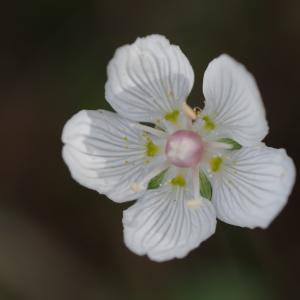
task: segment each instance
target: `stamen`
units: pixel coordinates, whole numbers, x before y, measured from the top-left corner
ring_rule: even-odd
[[[200,194],[200,187],[199,174],[200,170],[199,166],[198,166],[193,169],[193,187],[194,187],[193,191],[194,197],[186,202],[186,206],[189,208],[196,208],[200,206],[203,200]]]
[[[219,142],[213,141],[211,141],[207,143],[209,147],[215,148],[218,149],[231,150],[233,146],[230,144]]]
[[[155,136],[163,138],[166,137],[166,133],[164,131],[151,127],[137,123],[134,123],[130,124],[130,126],[135,128],[143,130],[145,132],[155,135]]]
[[[193,170],[193,178],[194,194],[194,199],[197,199],[201,197],[200,194],[200,185],[199,174],[200,170],[199,166],[196,166]]]
[[[147,188],[148,187],[146,187],[150,180],[159,174],[170,166],[170,162],[166,161],[164,162],[158,166],[148,174],[139,182],[135,182],[131,185],[131,189],[135,192],[139,192]]]
[[[183,112],[192,120],[196,120],[197,116],[194,110],[185,102],[183,102],[182,107]]]

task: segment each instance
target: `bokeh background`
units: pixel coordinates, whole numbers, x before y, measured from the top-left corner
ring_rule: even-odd
[[[197,106],[202,103],[202,75],[209,61],[224,51],[243,62],[256,77],[264,100],[271,130],[265,142],[274,147],[285,147],[299,167],[300,153],[300,108],[299,90],[300,86],[300,2],[296,0],[230,0],[226,1],[204,0],[143,1],[139,0],[84,0],[27,0],[2,4],[0,13],[1,37],[0,58],[1,68],[0,133],[1,137],[0,224],[0,299],[11,300],[112,300],[116,299],[131,300],[165,299],[204,300],[263,300],[300,299],[300,291],[299,184],[297,183],[285,209],[267,230],[249,230],[231,226],[219,222],[216,234],[184,259],[161,263],[155,263],[131,253],[123,243],[121,220],[123,210],[128,204],[117,205],[105,197],[80,186],[72,180],[61,158],[61,133],[63,125],[70,116],[81,109],[109,108],[104,98],[104,84],[106,80],[106,66],[117,47],[134,41],[136,37],[154,33],[164,34],[175,44],[180,45],[194,67],[196,82],[189,102]]]

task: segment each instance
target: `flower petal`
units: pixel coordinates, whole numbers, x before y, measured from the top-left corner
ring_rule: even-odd
[[[214,208],[209,200],[203,199],[201,203],[198,207],[188,208],[186,202],[191,199],[191,195],[188,189],[178,188],[171,188],[166,186],[155,190],[149,191],[131,207],[124,211],[123,215],[124,235],[125,242],[128,248],[137,254],[142,255],[147,254],[149,258],[155,261],[164,261],[176,258],[181,258],[187,255],[193,249],[199,246],[201,242],[205,240],[215,232],[216,222],[216,216]]]
[[[154,157],[147,157],[146,146],[148,136],[141,130],[136,128],[134,123],[123,118],[114,113],[102,110],[100,111],[92,111],[84,110],[73,116],[66,124],[63,131],[62,139],[64,143],[63,153],[63,157],[70,170],[72,175],[75,180],[84,186],[105,194],[113,200],[117,202],[121,202],[135,199],[143,194],[144,190],[139,193],[134,192],[131,187],[134,182],[142,180],[156,165],[161,163],[161,154]]]
[[[133,44],[124,46],[118,49],[108,66],[108,80],[105,87],[105,94],[107,100],[115,110],[123,116],[133,120],[154,123],[161,119],[167,114],[178,113],[178,109],[184,100],[185,101],[192,88],[194,80],[194,75],[193,70],[188,60],[178,46],[172,45],[164,36],[158,35],[151,35],[144,38],[138,38]]]
[[[203,92],[205,96],[205,107],[203,112],[203,116],[214,122],[207,124],[209,129],[214,128],[219,137],[231,138],[235,140],[243,146],[250,146],[262,140],[266,135],[268,131],[268,126],[265,116],[265,112],[263,104],[257,85],[253,76],[248,72],[244,66],[237,62],[229,56],[224,54],[213,60],[208,66],[204,74],[203,87]]]
[[[224,162],[224,166],[221,167],[220,174],[216,174],[212,180],[213,188],[213,196],[212,201],[217,211],[217,217],[221,220],[229,224],[252,228],[257,227],[266,228],[280,212],[286,204],[294,183],[295,177],[295,168],[293,162],[287,155],[285,150],[270,148],[261,143],[261,144],[255,147],[247,147],[240,150],[231,152],[229,157]]]

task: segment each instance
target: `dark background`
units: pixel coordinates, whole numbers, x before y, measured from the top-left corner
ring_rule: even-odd
[[[179,45],[192,63],[196,76],[195,85],[189,102],[199,106],[203,98],[201,85],[203,73],[210,60],[224,52],[243,62],[256,77],[265,103],[270,129],[266,142],[271,146],[285,148],[298,166],[300,157],[299,128],[300,46],[300,2],[296,0],[275,1],[249,0],[218,1],[214,0],[138,1],[97,1],[39,0],[2,3],[0,15],[1,35],[0,65],[1,81],[0,134],[1,138],[0,197],[0,299],[11,300],[84,300],[104,299],[143,300],[153,299],[254,300],[299,299],[300,256],[299,219],[299,184],[297,183],[285,209],[267,230],[247,230],[218,222],[217,233],[186,258],[165,263],[154,263],[127,250],[123,242],[121,221],[122,211],[128,204],[119,205],[79,185],[72,180],[61,158],[61,131],[67,119],[81,109],[109,108],[104,99],[104,84],[106,80],[106,66],[118,46],[135,41],[136,37],[154,33],[164,34],[175,44]]]

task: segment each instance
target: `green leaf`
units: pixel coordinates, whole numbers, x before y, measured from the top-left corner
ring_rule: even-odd
[[[200,192],[201,196],[209,200],[211,200],[212,196],[212,188],[211,184],[209,180],[205,174],[204,172],[200,171],[199,175],[200,185]]]
[[[147,189],[156,189],[161,186],[160,185],[162,181],[167,170],[162,171],[161,173],[154,177],[149,181]]]
[[[242,146],[234,140],[229,138],[222,138],[217,141],[219,142],[231,145],[233,147],[229,150],[238,150],[242,148]]]

